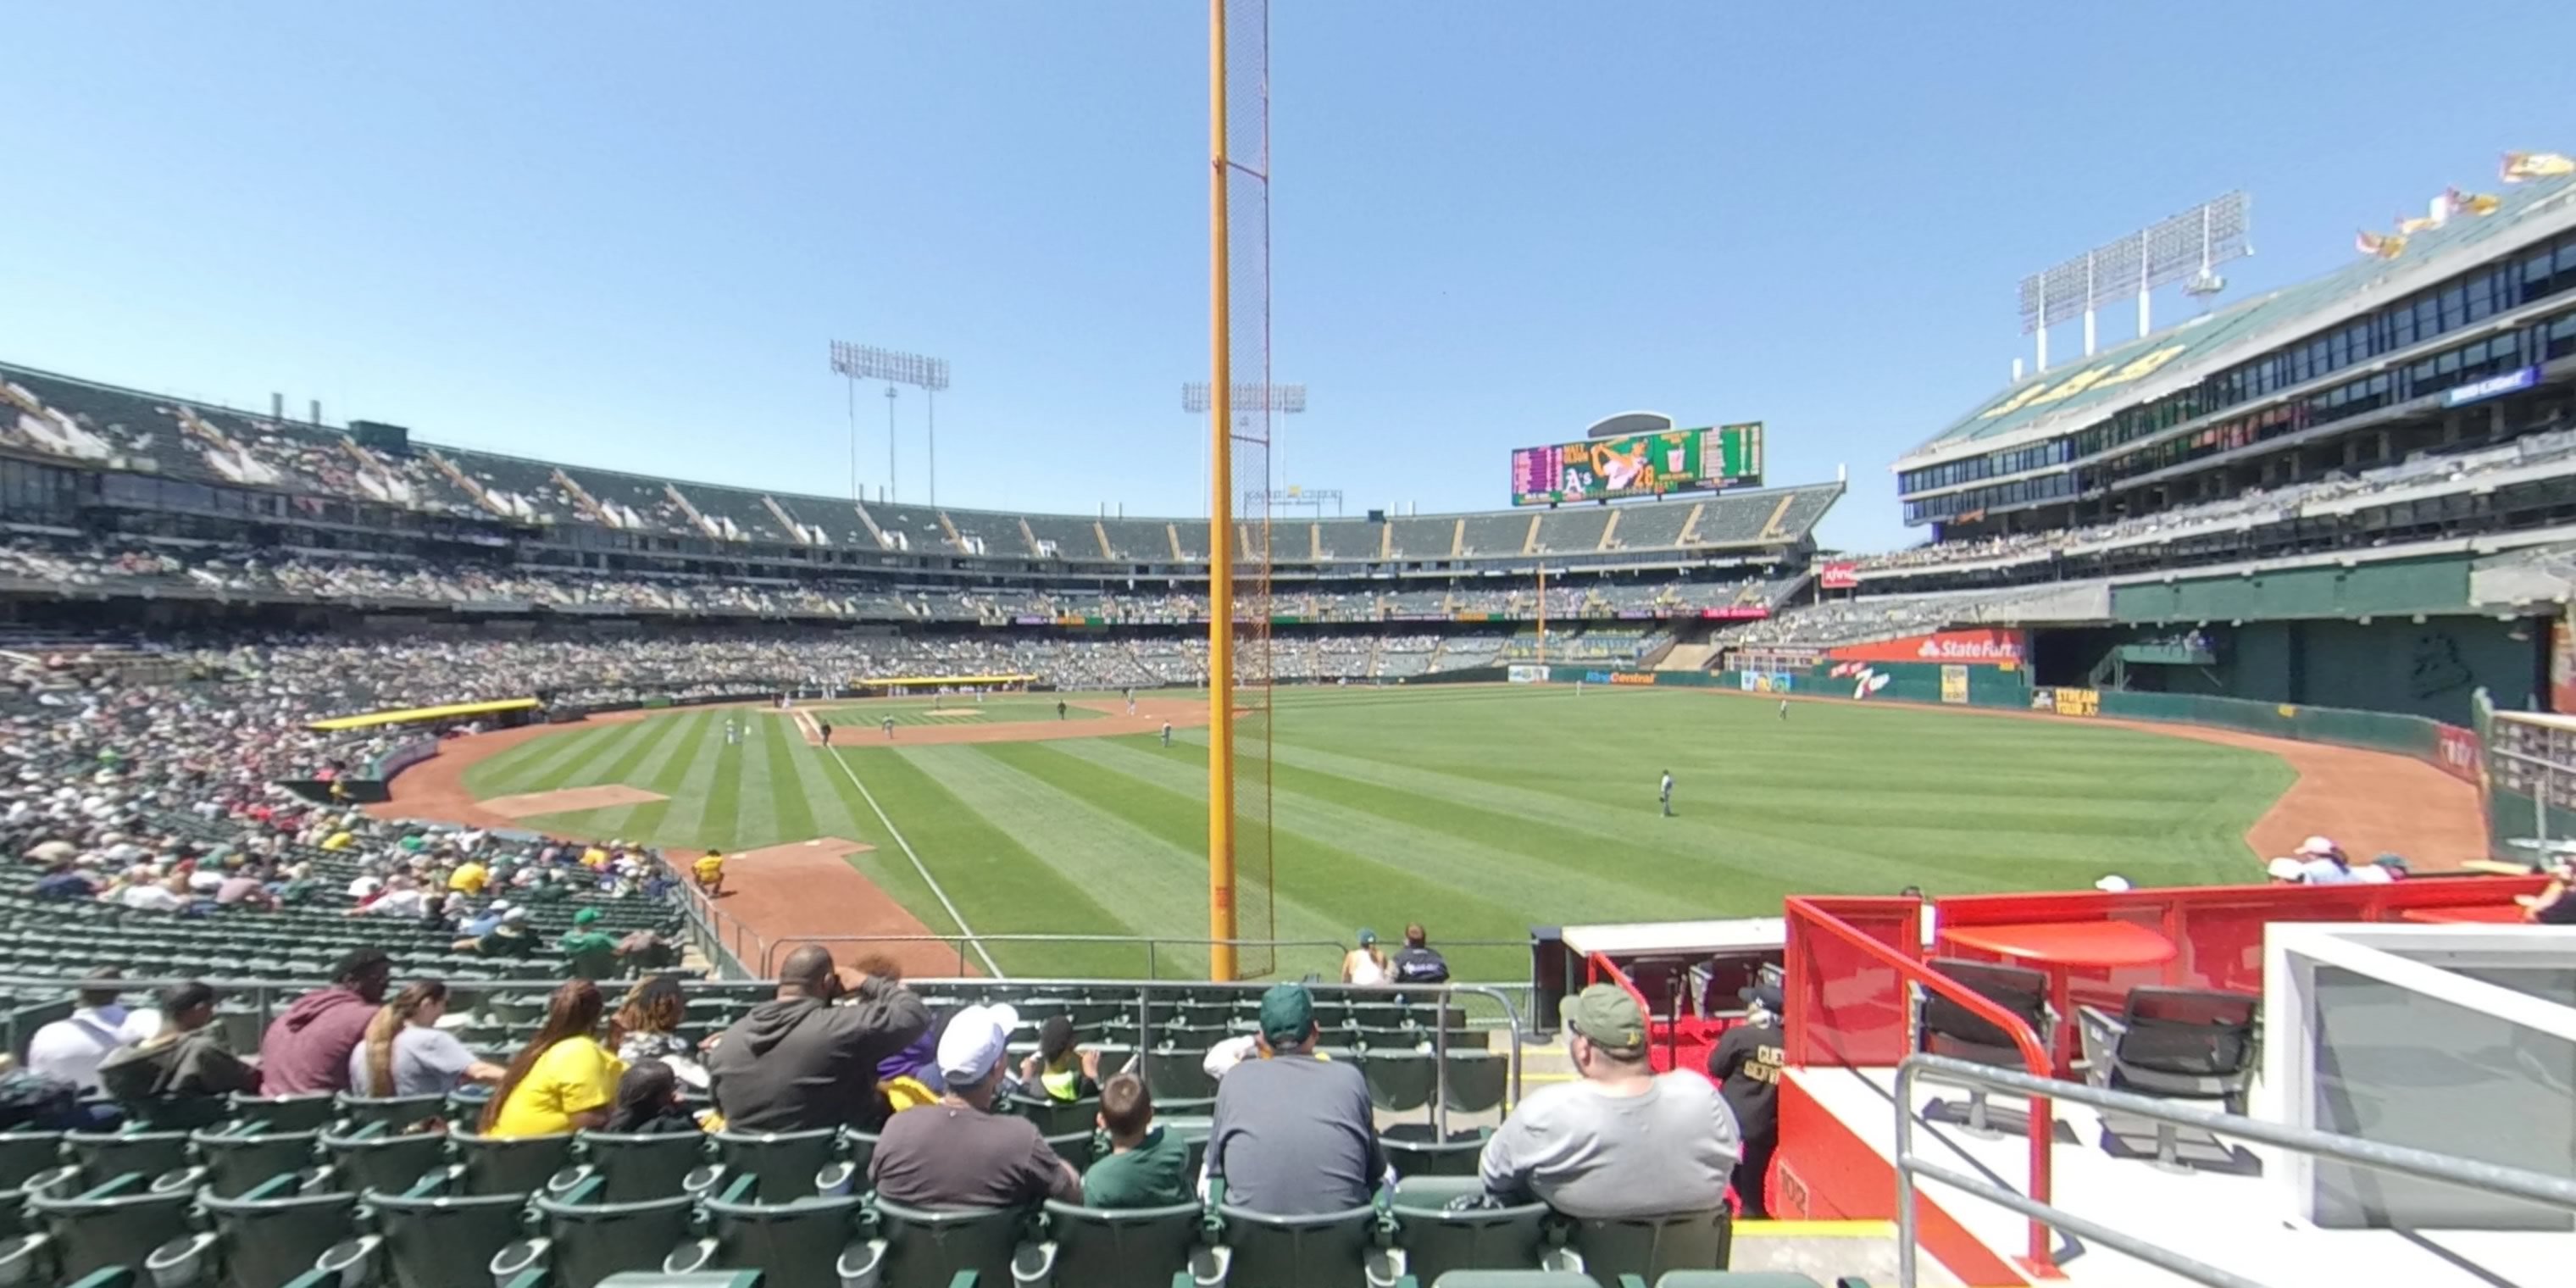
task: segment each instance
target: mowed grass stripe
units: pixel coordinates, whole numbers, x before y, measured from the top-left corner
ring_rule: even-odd
[[[790,723],[781,719],[754,720],[751,736],[760,749],[762,787],[767,798],[764,808],[773,844],[803,841],[817,837],[814,815],[806,794],[807,790],[793,764],[805,751],[800,738],[794,745],[789,744]]]
[[[628,730],[626,725],[595,725],[584,728],[557,731],[537,736],[490,759],[468,767],[465,776],[469,789],[482,798],[517,794],[531,789],[527,785],[566,760],[591,754],[599,743],[614,739]]]
[[[584,779],[585,783],[608,784],[631,784],[644,765],[674,741],[685,738],[709,717],[704,712],[683,716],[666,716],[642,721],[650,730],[649,735],[637,739],[596,777]]]
[[[845,777],[832,763],[832,752],[806,744],[800,732],[786,724],[783,778],[778,789],[782,802],[792,794],[805,810],[813,835],[839,837],[878,845],[879,828],[871,813],[854,815],[843,794],[855,797]]]
[[[595,768],[612,763],[630,747],[649,741],[655,732],[652,720],[640,720],[614,725],[608,737],[586,740],[579,754],[558,758],[538,772],[523,776],[520,791],[531,792],[550,791],[590,780],[586,775]]]
[[[1137,876],[1142,880],[1178,873],[1169,893],[1157,895],[1157,907],[1176,907],[1178,919],[1158,922],[1159,933],[1184,933],[1206,924],[1207,867],[1205,846],[1207,811],[1203,772],[1196,794],[1122,773],[1068,753],[1065,742],[978,745],[973,749],[1051,787],[1093,815],[1154,837],[1177,862]],[[1386,883],[1400,886],[1421,880],[1416,874],[1379,868],[1363,857],[1317,842],[1299,849],[1302,892],[1294,897],[1274,892],[1275,931],[1279,938],[1343,940],[1350,930],[1345,913],[1334,913],[1311,902],[1307,894],[1341,890],[1370,890],[1373,897],[1396,893]],[[1063,830],[1072,833],[1078,820],[1069,817]]]
[[[741,848],[746,838],[738,831],[745,757],[743,745],[726,743],[718,730],[709,739],[717,757],[707,793],[706,806],[688,844],[701,848],[713,845],[733,849]]]
[[[595,839],[624,839],[651,840],[655,825],[670,803],[666,800],[549,815],[524,820],[546,831]],[[636,752],[649,753],[636,759],[658,762],[691,745],[703,716],[661,718],[647,723],[658,725],[650,742],[637,744]],[[632,778],[603,779],[598,781],[634,783],[647,775],[639,762]]]
[[[668,791],[655,785],[671,774],[676,787],[676,768],[692,753],[713,719],[712,712],[701,712],[665,718],[666,732],[654,742],[650,754],[634,767],[631,777],[620,780],[647,790],[661,791],[666,799],[594,811],[592,825],[599,835],[610,837],[653,838],[671,807]]]
[[[1598,838],[1497,815],[1452,802],[1379,789],[1361,781],[1281,767],[1273,770],[1273,827],[1282,850],[1304,850],[1291,839],[1334,850],[1382,870],[1361,887],[1389,895],[1337,910],[1355,926],[1374,907],[1440,908],[1440,919],[1461,937],[1523,934],[1536,908],[1571,921],[1626,919],[1671,906],[1670,887],[1654,872],[1598,860]],[[1207,797],[1204,757],[1126,738],[1045,744],[1061,754],[1188,796],[1203,814]],[[1509,904],[1485,898],[1482,891],[1509,892]],[[1294,865],[1300,887],[1309,879],[1310,865]]]
[[[677,775],[667,778],[668,788],[657,782],[652,789],[664,791],[672,800],[652,840],[659,844],[704,848],[698,843],[716,785],[719,763],[725,750],[719,731],[710,724],[702,725],[685,757],[674,759]],[[732,849],[732,837],[721,836],[716,842]]]
[[[1076,886],[950,788],[955,779],[942,780],[897,750],[832,751],[852,767],[979,933],[1124,933],[1124,923],[1093,896],[1096,891],[1116,888]],[[843,805],[861,820],[852,831],[879,848],[851,858],[855,867],[938,934],[957,929],[899,847],[885,833],[845,775],[831,771]],[[1001,967],[1014,974],[1138,977],[1145,973],[1145,955],[1132,947],[1103,944],[1038,944],[1002,942],[988,945]]]

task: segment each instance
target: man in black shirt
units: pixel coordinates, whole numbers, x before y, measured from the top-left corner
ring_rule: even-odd
[[[1390,969],[1394,981],[1399,984],[1434,984],[1448,982],[1450,972],[1444,957],[1436,950],[1427,946],[1427,935],[1423,926],[1417,923],[1406,926],[1405,945],[1391,960]]]
[[[1777,1084],[1783,1059],[1783,1037],[1779,1022],[1783,1001],[1779,987],[1765,984],[1743,990],[1740,996],[1752,1006],[1744,1021],[1729,1028],[1720,1038],[1709,1058],[1708,1073],[1719,1082],[1722,1096],[1736,1116],[1743,1150],[1731,1178],[1745,1220],[1769,1219],[1763,1190],[1766,1176],[1777,1142]]]

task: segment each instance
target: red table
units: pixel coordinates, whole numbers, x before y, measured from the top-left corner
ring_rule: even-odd
[[[2400,919],[2408,922],[2434,924],[2519,924],[2526,920],[2525,911],[2520,905],[2472,905],[2474,906],[2410,908],[2401,911]]]
[[[2071,1068],[2069,1041],[2076,1030],[2070,995],[2070,970],[2077,967],[2112,968],[2152,966],[2169,961],[2179,954],[2176,945],[2160,932],[2126,921],[2100,921],[1952,926],[1942,926],[1939,934],[1953,944],[2031,963],[2045,970],[2050,977],[2051,1003],[2059,1018],[2058,1032],[2048,1035],[2051,1055],[2060,1070]]]

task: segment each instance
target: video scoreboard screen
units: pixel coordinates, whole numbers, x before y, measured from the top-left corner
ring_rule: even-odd
[[[1512,454],[1512,504],[1519,506],[1602,500],[1761,484],[1763,425],[1759,422],[1563,443],[1515,450]]]

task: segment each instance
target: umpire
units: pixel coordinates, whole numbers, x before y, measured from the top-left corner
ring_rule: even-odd
[[[1731,1179],[1744,1220],[1769,1219],[1764,1192],[1767,1172],[1777,1144],[1777,1085],[1783,1060],[1783,1038],[1779,1020],[1784,1005],[1781,991],[1776,985],[1762,984],[1744,990],[1738,995],[1751,1006],[1745,1020],[1727,1029],[1709,1056],[1708,1071],[1737,1120],[1743,1148]]]

